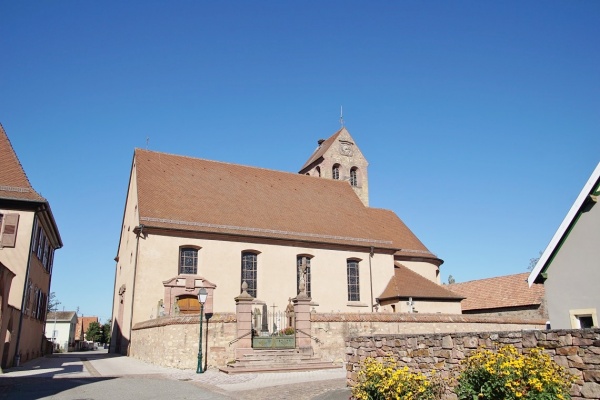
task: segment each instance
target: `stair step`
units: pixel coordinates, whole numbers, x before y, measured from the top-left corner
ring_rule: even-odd
[[[230,374],[262,372],[270,372],[293,371],[328,369],[335,369],[343,367],[341,363],[320,362],[321,363],[305,364],[298,364],[290,365],[292,364],[276,365],[252,366],[242,366],[234,367],[230,365],[224,368],[218,368],[223,372]]]

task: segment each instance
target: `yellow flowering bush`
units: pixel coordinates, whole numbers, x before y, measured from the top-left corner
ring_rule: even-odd
[[[479,349],[464,361],[464,369],[459,376],[455,392],[460,400],[492,400],[533,399],[537,400],[570,399],[569,390],[574,380],[574,376],[565,369],[554,362],[548,354],[544,353],[542,349],[536,348],[525,354],[520,354],[514,346],[510,345],[501,348],[496,352],[484,349]]]
[[[431,379],[420,373],[414,373],[410,371],[408,367],[398,367],[397,362],[393,357],[387,357],[382,363],[373,358],[368,358],[361,363],[361,369],[358,375],[358,382],[352,389],[353,397],[358,400],[434,400],[440,398],[442,385],[439,380]]]

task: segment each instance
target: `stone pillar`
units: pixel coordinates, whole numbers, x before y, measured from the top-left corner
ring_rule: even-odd
[[[311,332],[310,307],[311,297],[306,296],[305,292],[301,292],[298,296],[293,299],[294,309],[296,336],[296,348],[307,350],[311,350],[312,354],[311,338],[310,336]]]
[[[235,355],[236,359],[241,358],[245,354],[252,353],[252,303],[254,298],[246,292],[248,286],[246,282],[243,282],[242,287],[242,292],[239,296],[235,298],[236,303],[237,337],[237,341],[235,344]]]

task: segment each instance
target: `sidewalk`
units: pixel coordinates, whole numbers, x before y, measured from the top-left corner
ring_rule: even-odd
[[[241,400],[267,398],[292,399],[346,400],[350,397],[350,389],[345,387],[345,369],[322,370],[274,373],[256,373],[229,375],[214,369],[210,369],[201,375],[192,370],[182,370],[156,366],[128,357],[110,354],[105,350],[94,351],[63,353],[32,360],[16,368],[7,369],[0,378],[22,377],[62,379],[79,378],[130,377],[148,378],[152,377],[186,382]]]

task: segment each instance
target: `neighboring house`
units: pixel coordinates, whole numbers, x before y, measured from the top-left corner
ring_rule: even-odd
[[[460,295],[465,298],[461,304],[463,314],[475,314],[497,316],[512,316],[527,319],[546,320],[547,316],[544,297],[544,286],[540,284],[535,284],[530,288],[527,282],[528,273],[521,273],[512,275],[502,276],[446,285],[449,290]]]
[[[78,322],[78,318],[76,312],[72,311],[61,311],[59,312],[49,312],[46,323],[45,330],[46,337],[54,343],[54,350],[71,351],[75,348],[76,329]]]
[[[597,203],[600,192],[600,162],[586,183],[534,268],[529,276],[528,281],[530,286],[536,283],[544,283],[550,325],[554,329],[599,327],[598,312],[600,305],[600,292],[599,288],[600,278],[600,207]]]
[[[0,359],[2,368],[14,366],[42,355],[45,343],[44,334],[44,325],[54,257],[54,251],[62,246],[61,238],[48,202],[33,189],[2,126],[0,124],[0,288],[2,307],[0,317]]]
[[[99,323],[98,317],[93,316],[87,317],[83,317],[78,318],[77,325],[75,333],[75,337],[76,347],[82,349],[86,348],[86,342],[91,340],[87,338],[87,331],[89,326],[92,322]]]
[[[376,300],[396,278],[397,262],[435,285],[440,285],[439,268],[443,261],[427,249],[393,211],[369,207],[367,162],[347,130],[343,128],[327,139],[318,141],[319,146],[297,174],[136,149],[134,153],[116,261],[111,351],[127,352],[132,325],[158,316],[199,312],[197,293],[202,287],[208,290],[205,312],[235,312],[235,300],[244,281],[256,304],[266,304],[272,309],[285,310],[289,298],[298,294],[300,264],[306,265],[306,288],[315,312],[372,312],[378,305]],[[444,295],[422,297],[428,302],[427,311],[460,312],[456,296],[443,290]],[[402,312],[407,292],[380,298],[382,308]]]

